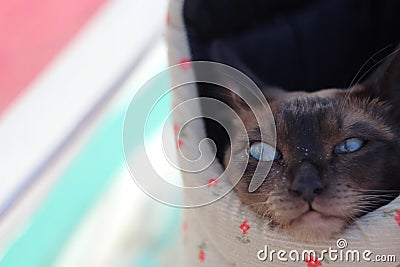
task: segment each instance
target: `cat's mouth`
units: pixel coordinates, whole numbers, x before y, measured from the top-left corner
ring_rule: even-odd
[[[292,219],[292,223],[295,221],[299,222],[297,223],[302,223],[306,224],[310,227],[315,227],[326,222],[326,221],[332,219],[337,218],[339,217],[324,214],[320,212],[313,210],[309,210],[293,220]]]
[[[305,240],[321,240],[329,238],[334,234],[339,232],[343,228],[347,221],[343,218],[315,210],[311,208],[300,215],[290,221],[286,228],[292,236],[295,236]]]
[[[327,220],[338,219],[344,219],[339,217],[332,214],[329,214],[325,212],[318,209],[318,206],[314,205],[313,205],[309,203],[308,205],[308,209],[292,220],[291,224],[292,223],[296,221],[300,223],[304,223],[310,226],[310,227],[315,226],[317,226],[322,223],[326,223]]]

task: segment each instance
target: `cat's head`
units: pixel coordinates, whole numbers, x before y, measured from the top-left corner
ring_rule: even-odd
[[[338,233],[352,220],[389,202],[400,193],[400,56],[396,56],[381,68],[364,84],[357,85],[349,89],[333,89],[323,90],[312,93],[275,91],[265,90],[276,124],[276,150],[269,144],[260,142],[261,138],[274,133],[261,131],[258,123],[270,123],[256,121],[247,107],[236,98],[232,102],[235,109],[244,120],[248,134],[249,146],[237,136],[229,149],[232,154],[232,161],[240,161],[244,152],[249,153],[250,157],[244,176],[234,188],[243,204],[247,205],[272,225],[283,228],[293,237],[302,240],[319,240],[329,238]],[[248,190],[256,166],[270,163],[273,159],[272,166],[261,186],[254,193]]]

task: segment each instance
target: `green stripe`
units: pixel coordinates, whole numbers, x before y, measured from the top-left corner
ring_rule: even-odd
[[[167,209],[168,214],[164,220],[163,227],[160,235],[151,242],[148,246],[143,248],[143,249],[133,262],[130,267],[161,267],[164,265],[161,258],[155,256],[171,251],[171,247],[177,245],[177,240],[181,227],[181,210],[177,208],[165,206],[163,208]],[[169,255],[172,259],[178,260],[178,258],[171,255]],[[175,266],[177,263],[175,261]]]
[[[83,148],[79,154],[72,162],[66,172],[62,175],[53,189],[22,232],[18,235],[6,251],[0,263],[0,267],[44,267],[51,266],[67,241],[86,214],[115,178],[116,173],[124,161],[122,146],[122,129],[125,110],[120,107],[110,113],[95,131],[93,136]],[[160,93],[162,86],[169,81],[163,81],[162,85],[157,86],[147,93],[151,94]],[[147,129],[153,132],[160,126],[162,116],[158,116],[161,120]],[[164,107],[160,109],[164,114],[168,112],[170,108],[169,104],[166,100]],[[144,94],[142,104],[150,104],[146,99],[152,99]],[[133,147],[139,141],[133,137],[132,143]]]

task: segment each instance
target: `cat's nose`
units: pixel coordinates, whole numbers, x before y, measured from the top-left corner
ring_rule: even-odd
[[[289,190],[295,193],[307,202],[311,203],[314,199],[324,188],[320,177],[318,171],[311,163],[307,162],[303,162],[300,167],[299,167],[289,188]]]

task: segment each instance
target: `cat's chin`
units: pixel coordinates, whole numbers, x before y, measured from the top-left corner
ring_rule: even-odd
[[[292,220],[285,228],[289,235],[295,239],[300,241],[313,242],[323,241],[327,240],[331,238],[336,234],[340,233],[346,225],[346,221],[343,219],[338,217],[325,215],[321,213],[314,211],[309,211]]]

